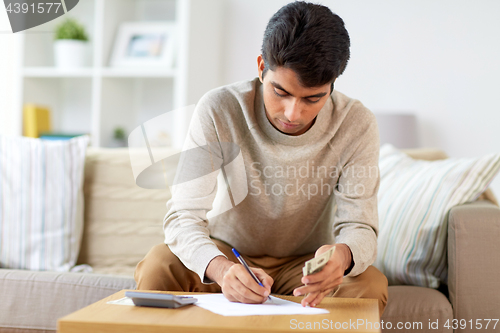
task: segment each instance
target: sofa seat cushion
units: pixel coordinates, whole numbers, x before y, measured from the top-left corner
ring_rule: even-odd
[[[388,290],[389,294],[388,299],[388,303],[381,319],[386,323],[390,322],[392,326],[392,330],[397,329],[398,322],[408,325],[407,323],[412,323],[412,329],[404,328],[404,332],[448,332],[444,325],[449,318],[449,324],[452,325],[453,313],[452,306],[444,294],[434,289],[414,286],[389,286]],[[437,319],[439,329],[429,329],[429,322],[436,322]],[[415,323],[419,322],[423,324],[419,328]],[[387,329],[385,331],[392,331]]]
[[[135,265],[126,265],[116,264],[112,264],[110,265],[96,265],[92,266],[92,272],[96,274],[100,274],[117,276],[124,277],[133,278],[135,270]]]
[[[57,319],[80,309],[123,289],[136,289],[135,281],[131,278],[88,273],[64,273],[58,272],[0,269],[0,293],[1,297],[0,308],[0,313],[5,315],[0,315],[0,328],[14,328],[48,330],[56,330]]]

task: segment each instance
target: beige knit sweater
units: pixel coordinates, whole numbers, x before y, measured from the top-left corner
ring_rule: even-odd
[[[378,167],[379,137],[375,115],[358,101],[335,91],[319,113],[313,126],[304,134],[297,136],[286,135],[275,129],[266,117],[261,82],[258,78],[214,89],[203,96],[196,108],[184,149],[188,151],[180,164],[164,221],[165,242],[186,267],[197,273],[206,284],[210,282],[204,275],[209,262],[216,256],[223,255],[209,237],[220,239],[229,244],[245,255],[282,257],[312,253],[324,244],[345,243],[350,247],[355,265],[347,276],[360,275],[376,258],[378,225],[377,194],[380,180]]]

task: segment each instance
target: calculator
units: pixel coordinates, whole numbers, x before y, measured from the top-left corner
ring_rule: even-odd
[[[197,299],[193,297],[159,293],[140,292],[130,291],[126,291],[124,296],[131,298],[133,302],[136,306],[158,307],[169,308],[177,308],[195,303]]]

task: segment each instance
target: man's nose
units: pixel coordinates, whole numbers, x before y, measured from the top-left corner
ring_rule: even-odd
[[[286,118],[289,122],[293,123],[300,119],[300,115],[301,111],[300,108],[300,104],[298,100],[293,99],[290,103],[286,106],[284,114]]]

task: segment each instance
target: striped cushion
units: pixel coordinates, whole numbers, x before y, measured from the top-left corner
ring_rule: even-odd
[[[18,269],[67,271],[75,265],[80,245],[83,226],[83,174],[85,154],[89,139],[87,135],[64,141],[43,141],[39,139],[0,136],[0,267]]]
[[[380,150],[380,172],[381,180],[378,196],[379,224],[378,255],[374,265],[386,275],[390,285],[412,285],[436,288],[442,283],[447,283],[447,246],[448,212],[453,206],[474,201],[483,193],[500,169],[500,154],[492,154],[479,158],[456,159],[452,158],[436,161],[414,160],[387,143]]]

